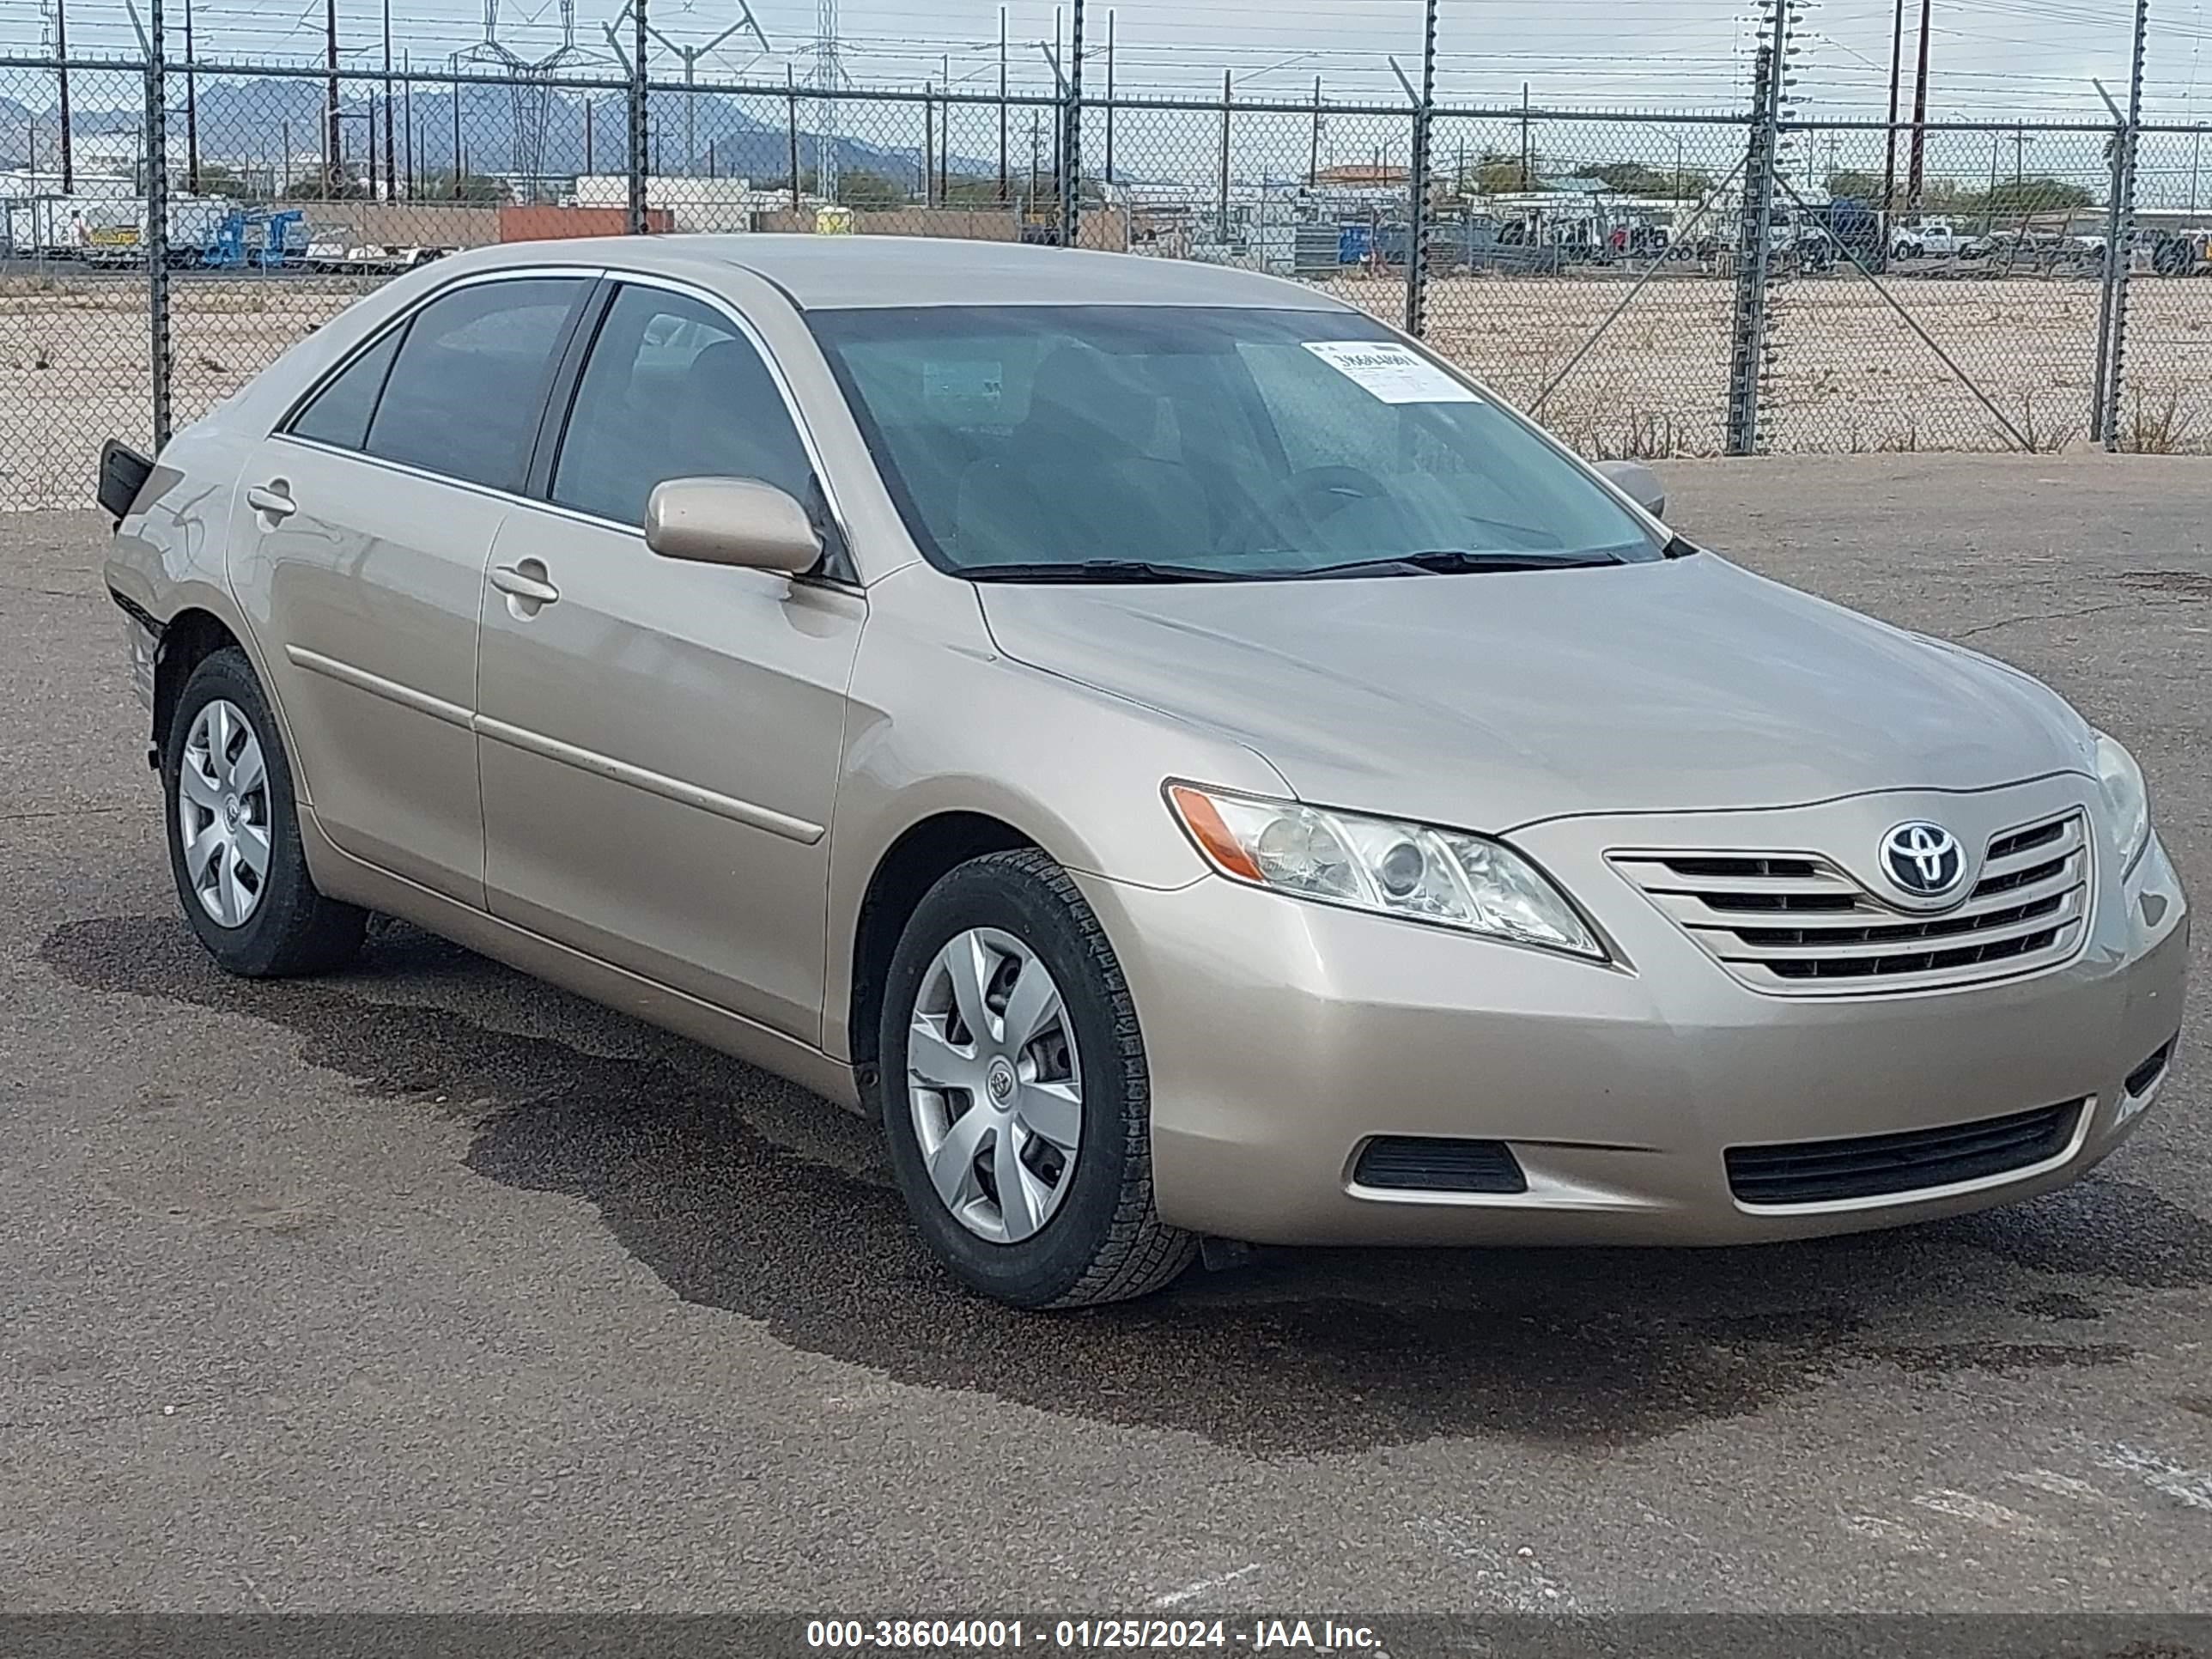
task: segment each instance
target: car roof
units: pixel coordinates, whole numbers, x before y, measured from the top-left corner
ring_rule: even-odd
[[[1189,261],[1000,242],[896,235],[740,234],[631,236],[504,245],[462,256],[472,267],[586,264],[713,282],[716,270],[738,268],[774,283],[805,309],[969,305],[1170,305],[1342,311],[1354,308],[1311,287],[1244,270]]]

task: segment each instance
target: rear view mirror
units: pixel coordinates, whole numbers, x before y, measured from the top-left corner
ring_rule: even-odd
[[[656,555],[673,559],[799,574],[814,568],[822,557],[822,544],[801,504],[787,492],[760,481],[732,477],[684,477],[663,481],[652,490],[646,514],[645,540]]]
[[[1596,470],[1655,518],[1664,519],[1667,500],[1665,489],[1653,470],[1641,463],[1631,460],[1611,460],[1596,462]]]

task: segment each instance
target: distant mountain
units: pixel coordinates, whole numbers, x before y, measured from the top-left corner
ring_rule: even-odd
[[[624,92],[419,82],[411,92],[397,83],[392,124],[398,148],[405,154],[411,117],[414,162],[421,172],[447,172],[455,166],[457,125],[461,160],[471,172],[554,175],[622,172],[626,159],[628,107]],[[649,106],[653,173],[740,175],[770,185],[789,178],[791,135],[782,99],[703,91],[693,96],[656,90]],[[202,76],[195,88],[201,160],[235,167],[266,168],[289,153],[295,165],[312,166],[321,158],[325,83],[307,77]],[[837,161],[841,170],[878,173],[900,186],[916,187],[923,163],[923,112],[920,104],[849,100],[838,105]],[[113,71],[80,71],[72,83],[72,133],[81,137],[133,132],[143,119],[140,105],[123,99]],[[367,160],[372,137],[381,158],[385,124],[380,88],[352,80],[342,84],[340,121],[346,161],[356,167]],[[0,164],[22,165],[28,133],[37,126],[40,165],[52,166],[57,106],[35,110],[15,100],[0,98]],[[798,141],[801,171],[812,172],[821,152],[818,106],[800,101]],[[185,79],[173,72],[169,85],[171,155],[181,159],[185,142]],[[995,172],[996,164],[955,155],[950,170],[969,177]]]

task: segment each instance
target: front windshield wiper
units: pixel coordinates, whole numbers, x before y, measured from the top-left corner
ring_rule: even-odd
[[[973,581],[1092,583],[1171,583],[1235,580],[1240,578],[1233,573],[1200,567],[1126,559],[1094,559],[1066,562],[991,564],[966,567],[958,573]]]
[[[1626,562],[1612,555],[1553,556],[1506,552],[1478,553],[1456,550],[1434,550],[1330,564],[1288,574],[1303,578],[1325,578],[1385,573],[1398,570],[1429,574],[1464,574],[1594,568]]]

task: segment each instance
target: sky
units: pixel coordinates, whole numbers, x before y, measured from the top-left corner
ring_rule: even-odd
[[[1508,104],[1528,94],[1538,106],[1721,111],[1743,103],[1759,12],[1752,0],[1442,0],[1437,42],[1437,90],[1447,100]],[[1086,82],[1103,88],[1106,24],[1112,18],[1117,88],[1127,93],[1218,94],[1226,69],[1239,96],[1310,96],[1316,75],[1332,99],[1389,101],[1402,97],[1389,58],[1418,73],[1422,13],[1419,0],[1087,0]],[[1930,0],[1930,112],[1976,119],[2101,118],[2094,76],[2124,98],[2132,28],[2128,0]],[[994,0],[842,0],[839,29],[844,78],[855,86],[912,86],[942,76],[975,91],[996,88],[1000,8]],[[1811,0],[1798,27],[1797,113],[1811,118],[1885,115],[1897,0]],[[203,59],[308,60],[320,54],[324,0],[194,0],[197,46]],[[2212,72],[2200,87],[2200,59],[2212,34],[2211,0],[2153,0],[2145,105],[2153,119],[2212,118]],[[702,79],[740,75],[769,82],[813,74],[817,0],[755,0],[755,14],[773,49],[764,55],[749,34],[731,39],[698,61]],[[436,62],[484,36],[483,0],[392,0],[396,51]],[[1054,37],[1056,8],[1048,0],[1020,0],[1006,7],[1012,85],[1036,91],[1051,84],[1041,43]],[[58,0],[67,4],[72,53],[130,52],[136,40],[122,0]],[[677,46],[702,46],[738,19],[736,0],[653,0],[653,23]],[[497,0],[501,41],[532,59],[561,44],[561,0]],[[33,53],[50,42],[53,0],[0,0],[0,47]],[[338,0],[345,60],[362,68],[380,61],[380,0]],[[622,0],[576,0],[578,40],[605,59],[605,30]],[[1921,0],[1905,0],[1908,83]],[[656,45],[656,73],[681,74],[678,55]],[[184,0],[166,0],[173,53]]]

